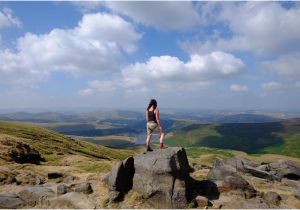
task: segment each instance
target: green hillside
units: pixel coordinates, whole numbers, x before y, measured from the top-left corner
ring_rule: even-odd
[[[285,155],[295,157],[300,157],[300,119],[291,119],[278,122],[254,123],[240,123],[218,124],[213,124],[191,125],[174,131],[171,136],[165,142],[170,146],[174,145],[187,147],[200,146],[224,149],[229,149],[243,151],[252,154],[260,154],[269,153]]]
[[[122,160],[131,155],[135,152],[128,150],[117,150],[89,143],[84,141],[78,140],[62,135],[50,130],[36,126],[22,123],[2,122],[0,120],[0,136],[7,138],[11,137],[12,140],[17,139],[31,146],[42,154],[42,156],[49,160],[61,155],[68,154],[75,154],[93,158],[110,159],[118,159]]]

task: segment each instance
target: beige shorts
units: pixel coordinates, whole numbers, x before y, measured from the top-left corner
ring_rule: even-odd
[[[157,127],[158,129],[158,127],[157,123],[153,121],[149,121],[148,123],[147,121],[147,127],[146,125],[147,129],[147,133],[150,134],[156,131],[158,131]]]

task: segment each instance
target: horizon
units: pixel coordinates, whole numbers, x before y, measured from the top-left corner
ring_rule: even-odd
[[[157,99],[159,107],[163,109],[189,110],[242,111],[252,110],[268,112],[300,112],[300,2],[194,2],[190,1],[174,2],[109,2],[95,1],[93,2],[0,2],[0,98],[1,96],[0,110],[60,110],[103,109],[108,108],[126,110],[144,110],[151,98]]]

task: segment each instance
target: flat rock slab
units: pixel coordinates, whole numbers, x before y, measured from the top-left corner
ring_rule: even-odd
[[[44,187],[38,187],[26,186],[28,187],[24,187],[18,194],[19,197],[28,205],[33,207],[37,206],[44,207],[48,207],[49,203],[49,198],[51,198],[55,196],[55,192],[52,190],[48,188]]]
[[[0,209],[9,209],[22,208],[25,204],[25,202],[19,197],[15,194],[3,194],[5,195],[0,195]]]
[[[81,193],[71,192],[61,196],[53,198],[50,201],[50,208],[75,209],[94,209],[97,207],[95,203],[94,203],[89,199],[87,195]]]

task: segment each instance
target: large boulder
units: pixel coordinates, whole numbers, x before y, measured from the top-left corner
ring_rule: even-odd
[[[134,165],[135,173],[133,179],[133,190],[139,192],[140,194],[157,208],[184,208],[186,205],[189,198],[189,194],[191,191],[189,171],[190,169],[185,150],[179,147],[174,147],[161,150],[140,154],[134,157]]]
[[[26,186],[18,194],[18,195],[28,206],[37,207],[35,206],[42,207],[48,207],[49,205],[49,199],[54,197],[55,196],[55,192],[52,190],[48,188],[44,187],[40,187]]]
[[[108,192],[110,199],[111,202],[119,201],[123,199],[124,195],[132,188],[133,176],[135,172],[134,165],[134,161],[133,157],[130,157],[125,160],[117,163],[112,169],[110,173],[107,176],[105,180],[102,180],[108,184]]]

